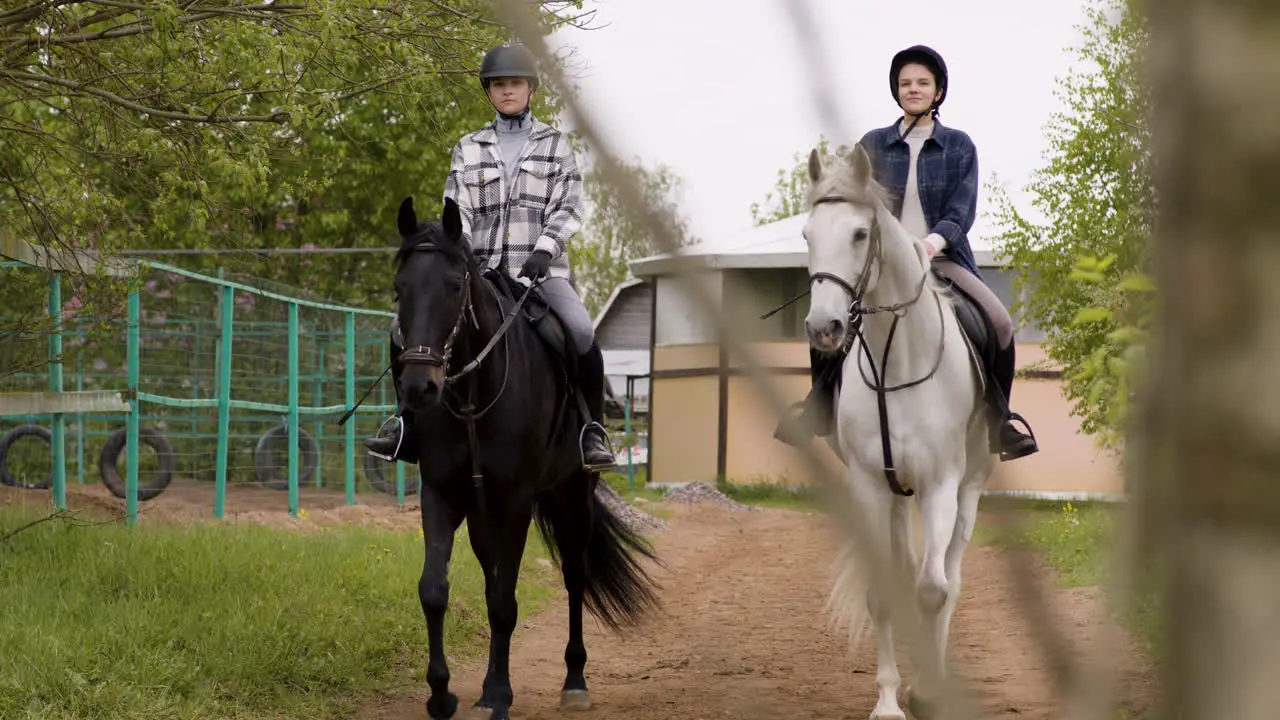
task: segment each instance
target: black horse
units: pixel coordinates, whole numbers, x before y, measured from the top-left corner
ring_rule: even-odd
[[[584,672],[587,656],[583,638],[583,605],[615,631],[638,620],[645,610],[657,606],[656,585],[640,564],[640,557],[657,560],[643,540],[621,522],[594,494],[599,475],[583,471],[576,429],[580,407],[560,357],[523,312],[539,304],[518,284],[502,273],[484,274],[462,236],[458,205],[447,199],[441,221],[419,224],[410,197],[400,205],[398,227],[404,241],[396,257],[395,289],[404,348],[393,359],[399,397],[415,418],[406,441],[420,468],[425,561],[418,591],[429,631],[428,716],[450,719],[459,702],[448,686],[450,677],[443,645],[444,619],[448,601],[447,571],[456,530],[466,518],[472,547],[483,570],[491,639],[488,669],[476,708],[490,709],[493,720],[508,718],[513,696],[508,667],[511,637],[517,621],[516,583],[531,519],[535,520],[563,575],[569,603],[569,637],[564,657],[567,668],[560,704],[565,710],[591,707]]]

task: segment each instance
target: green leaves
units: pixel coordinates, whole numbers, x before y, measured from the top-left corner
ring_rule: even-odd
[[[1100,322],[1112,320],[1112,312],[1104,308],[1092,307],[1086,307],[1077,312],[1076,316],[1072,324],[1078,326]]]
[[[1145,341],[1158,289],[1145,270],[1155,207],[1146,119],[1147,93],[1139,71],[1139,61],[1147,42],[1147,30],[1123,0],[1092,0],[1087,7],[1082,46],[1074,48],[1082,66],[1060,82],[1059,91],[1067,110],[1052,117],[1046,129],[1049,149],[1027,188],[1044,222],[1034,222],[1013,204],[1005,189],[994,184],[991,188],[996,249],[1017,272],[1016,283],[1026,293],[1017,310],[1045,330],[1047,354],[1065,367],[1065,391],[1086,432],[1094,433],[1105,446],[1118,444],[1142,354],[1136,351]]]
[[[584,180],[584,192],[587,209],[583,230],[570,246],[569,252],[577,283],[588,311],[596,315],[615,288],[630,277],[629,262],[661,252],[648,227],[648,220],[637,216],[631,209],[623,207],[601,172],[588,171]],[[677,205],[682,181],[671,169],[664,166],[650,169],[634,162],[623,164],[623,171],[632,174],[639,182],[650,202],[659,208],[685,244],[689,243],[687,221],[679,214]]]
[[[387,247],[396,244],[395,207],[408,194],[438,209],[451,149],[460,137],[490,122],[494,113],[473,75],[486,48],[508,39],[505,29],[491,23],[489,2],[454,0],[424,4],[407,0],[317,0],[301,3],[182,3],[148,0],[127,3],[75,0],[32,4],[28,17],[0,22],[0,195],[0,230],[37,245],[87,248],[109,255],[123,249],[237,250],[267,248]],[[219,267],[340,303],[390,309],[390,253],[322,255],[223,254],[167,256],[160,259],[213,275]],[[45,299],[37,274],[11,272],[2,281],[32,291],[0,316],[0,337],[9,329],[4,318],[40,311]],[[123,311],[123,292],[100,277],[72,278],[78,293],[90,293],[103,316]],[[534,112],[549,121],[558,102],[545,90]],[[563,0],[538,0],[544,10],[563,10]]]
[[[804,199],[810,183],[808,176],[808,159],[809,151],[793,155],[793,165],[789,168],[778,169],[774,190],[766,194],[762,202],[752,203],[750,208],[753,224],[757,226],[792,217],[805,211]],[[841,145],[832,151],[828,140],[821,135],[816,147],[825,165],[847,162],[852,151],[852,146]]]

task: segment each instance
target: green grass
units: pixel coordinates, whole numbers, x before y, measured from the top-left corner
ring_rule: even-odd
[[[743,504],[750,505],[798,510],[806,510],[815,509],[820,502],[816,492],[808,487],[765,482],[748,484],[744,483],[720,483],[716,485],[717,489],[729,497]]]
[[[351,712],[362,694],[391,691],[423,680],[427,648],[426,628],[416,593],[424,549],[418,534],[343,527],[305,534],[251,525],[200,524],[189,526],[83,526],[55,520],[17,534],[0,551],[0,718],[295,718],[338,717]],[[465,526],[459,533],[450,574],[451,603],[447,617],[446,646],[452,660],[474,655],[488,643],[482,575],[467,544]],[[534,612],[555,595],[553,570],[533,561],[547,555],[535,533],[528,544],[519,591],[522,616]],[[0,508],[0,535],[38,516],[29,511]]]
[[[818,503],[816,493],[807,487],[765,482],[755,483],[727,483],[721,482],[714,485],[721,492],[742,504],[790,509],[814,509]],[[644,466],[635,469],[634,488],[628,478],[625,470],[602,473],[602,479],[630,503],[636,505],[635,498],[641,498],[650,502],[637,506],[658,517],[671,516],[662,507],[653,505],[664,500],[667,491],[663,488],[648,487]]]
[[[1028,521],[1019,533],[1011,537],[997,536],[991,529],[983,528],[978,541],[1033,549],[1044,557],[1057,571],[1060,585],[1066,587],[1098,586],[1110,592],[1112,553],[1118,545],[1119,508],[1105,503],[1067,503],[1010,501],[1023,512]],[[1161,645],[1159,578],[1157,567],[1143,567],[1134,583],[1135,595],[1124,618],[1126,626],[1154,661],[1159,662],[1165,655]]]
[[[663,499],[666,490],[659,488],[650,488],[647,483],[647,476],[645,466],[641,465],[634,468],[634,485],[629,481],[625,467],[614,471],[603,472],[600,477],[616,491],[630,502],[635,497],[641,497],[650,501],[659,501]]]

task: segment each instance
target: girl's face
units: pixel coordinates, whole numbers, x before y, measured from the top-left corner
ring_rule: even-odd
[[[512,77],[498,77],[489,82],[489,95],[492,102],[499,111],[509,115],[519,113],[530,103],[533,93],[530,83],[526,78]]]
[[[916,63],[908,63],[901,68],[898,77],[898,99],[901,106],[906,112],[915,115],[921,115],[927,113],[940,94],[931,71],[926,66]]]

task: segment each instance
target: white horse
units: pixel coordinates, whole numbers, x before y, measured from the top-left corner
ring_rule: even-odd
[[[824,169],[816,150],[809,157],[811,211],[805,229],[811,285],[810,308],[804,324],[812,347],[831,353],[848,346],[837,402],[835,444],[847,467],[847,488],[878,546],[888,545],[892,567],[913,574],[915,605],[931,646],[914,653],[918,675],[906,702],[914,717],[932,716],[943,683],[949,624],[961,590],[961,557],[971,537],[981,494],[996,459],[988,444],[988,423],[982,377],[956,316],[951,295],[933,277],[928,260],[918,251],[913,238],[887,208],[884,191],[873,179],[870,159],[862,147],[856,144],[849,164]],[[868,569],[850,545],[845,544],[829,609],[859,637],[868,611],[876,629],[878,698],[872,720],[905,719],[897,697],[901,680],[894,649],[888,588],[868,580]],[[909,503],[914,493],[923,525],[923,560],[917,568]]]

